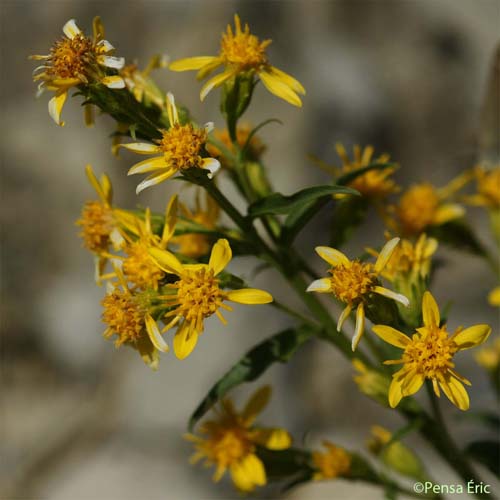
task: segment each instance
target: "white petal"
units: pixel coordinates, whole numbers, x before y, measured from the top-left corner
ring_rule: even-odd
[[[125,81],[119,76],[107,76],[102,79],[101,82],[103,84],[107,87],[111,89],[121,89],[125,88]]]
[[[375,286],[373,289],[374,292],[379,294],[396,301],[400,303],[406,307],[408,307],[410,303],[409,299],[405,296],[380,286]]]
[[[71,39],[72,39],[77,35],[81,33],[81,31],[76,24],[75,20],[74,19],[70,19],[63,27],[63,31],[66,36]]]
[[[344,309],[338,319],[337,326],[337,331],[340,332],[346,319],[347,319],[352,309],[352,307],[348,305]]]
[[[207,122],[204,127],[204,128],[207,133],[210,133],[214,128],[214,122]]]
[[[364,307],[362,302],[357,306],[356,317],[356,322],[354,335],[352,339],[352,351],[355,351],[359,343],[364,332],[365,324],[365,320]]]
[[[106,40],[101,40],[97,45],[104,48],[104,52],[106,53],[111,51],[115,49],[114,48],[110,42]]]
[[[98,63],[109,68],[120,69],[122,69],[125,63],[125,58],[121,57],[118,57],[102,55],[98,57]]]
[[[306,291],[309,292],[313,291],[315,292],[326,293],[330,291],[331,289],[331,282],[329,278],[323,278],[314,281],[309,285]]]
[[[211,179],[215,173],[219,170],[220,166],[221,166],[219,161],[213,158],[204,158],[202,163],[201,168],[205,169],[209,171],[208,177]]]
[[[148,335],[151,341],[155,348],[162,352],[166,352],[170,349],[167,344],[162,337],[157,325],[156,321],[148,314],[145,318],[146,327]]]

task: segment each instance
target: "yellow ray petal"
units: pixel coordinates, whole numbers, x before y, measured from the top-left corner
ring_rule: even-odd
[[[136,194],[138,194],[142,191],[148,188],[158,184],[166,180],[175,175],[176,171],[175,169],[165,169],[149,176],[144,180],[139,183],[136,188]]]
[[[149,143],[130,143],[126,144],[121,144],[118,146],[138,154],[142,154],[146,155],[153,154],[160,152],[160,149],[157,145]]]
[[[258,389],[250,398],[246,404],[241,414],[241,415],[245,421],[246,426],[250,426],[254,422],[256,418],[263,410],[267,405],[271,397],[272,390],[270,386],[266,385]]]
[[[232,257],[232,251],[230,247],[229,242],[225,239],[219,239],[212,248],[209,262],[208,267],[214,271],[214,275],[219,274],[227,265],[230,261]]]
[[[164,218],[164,224],[161,241],[162,245],[165,247],[167,243],[174,234],[177,219],[178,207],[178,199],[177,195],[172,196],[167,205]]]
[[[173,340],[174,352],[177,358],[181,360],[184,359],[191,354],[197,343],[198,339],[198,332],[191,328],[189,324],[183,323],[179,328],[176,333]]]
[[[266,484],[266,475],[263,463],[255,454],[248,454],[239,462],[231,466],[231,476],[236,486],[243,491],[252,491],[257,486],[262,486]]]
[[[417,373],[416,371],[412,371],[407,374],[404,380],[402,387],[402,392],[404,396],[409,396],[416,393],[421,387],[424,382],[425,378],[422,374]]]
[[[68,38],[72,39],[77,35],[81,33],[81,31],[76,24],[75,19],[69,19],[71,20],[67,21],[63,27],[63,31],[64,33]]]
[[[259,289],[247,288],[246,289],[232,290],[227,293],[227,299],[231,301],[243,304],[249,304],[254,305],[261,304],[265,304],[269,303],[273,301],[272,295],[265,291]]]
[[[146,159],[132,166],[128,171],[127,175],[132,175],[145,173],[157,170],[165,169],[170,168],[169,164],[165,161],[165,157],[162,155]]]
[[[270,72],[282,81],[286,85],[291,88],[294,92],[299,93],[305,95],[306,93],[305,89],[300,82],[290,75],[283,71],[275,67],[271,67]]]
[[[202,102],[208,94],[212,89],[221,85],[236,74],[236,71],[233,69],[226,69],[225,71],[213,77],[204,84],[200,92],[200,98]]]
[[[344,308],[344,309],[338,319],[337,326],[337,331],[340,332],[346,319],[348,318],[352,309],[353,308],[349,305]]]
[[[423,296],[422,307],[422,312],[424,325],[428,327],[439,326],[440,322],[440,314],[438,306],[434,298],[430,292],[426,291]]]
[[[450,221],[464,216],[465,210],[461,205],[455,204],[449,203],[451,204],[443,204],[437,209],[432,222],[435,225],[440,225]]]
[[[293,105],[298,107],[302,107],[302,103],[301,100],[294,90],[284,83],[280,78],[275,75],[264,70],[258,73],[261,80],[266,88],[273,94],[279,97]]]
[[[355,351],[359,343],[364,332],[365,324],[365,318],[364,307],[362,302],[360,302],[357,308],[356,313],[356,321],[354,334],[352,340],[352,351]]]
[[[461,382],[455,378],[450,375],[446,375],[443,379],[439,381],[441,388],[450,401],[461,410],[464,411],[468,409],[470,403],[468,394]]]
[[[290,448],[292,443],[292,439],[290,435],[286,430],[279,428],[258,428],[253,435],[253,441],[262,446],[268,449],[273,450],[282,450]]]
[[[458,346],[459,350],[463,350],[471,348],[481,344],[487,340],[491,332],[491,326],[484,324],[479,324],[467,328],[453,335],[452,338],[457,346]]]
[[[489,304],[493,306],[500,307],[500,286],[499,286],[495,288],[488,294],[488,300]]]
[[[169,64],[169,70],[181,72],[182,71],[197,70],[201,69],[205,66],[211,64],[216,60],[219,60],[219,58],[214,56],[200,56],[196,57],[185,58],[174,61]]]
[[[156,322],[151,316],[152,315],[147,314],[145,318],[145,322],[147,331],[150,339],[155,348],[162,352],[168,352],[169,348],[167,344],[161,335]]]
[[[377,275],[384,268],[391,257],[394,251],[400,240],[401,239],[396,237],[388,241],[383,247],[376,261],[374,268]]]
[[[196,80],[201,80],[207,77],[208,76],[220,66],[224,63],[222,61],[219,57],[215,57],[211,63],[207,64],[201,68],[199,70],[196,76]]]
[[[410,343],[410,339],[406,335],[399,331],[391,327],[384,325],[376,325],[371,328],[375,334],[381,338],[386,342],[396,347],[404,349]]]
[[[391,408],[395,408],[401,400],[403,396],[402,387],[407,370],[403,368],[393,375],[393,379],[389,388],[388,400]]]
[[[67,98],[68,93],[67,89],[63,89],[65,90],[58,91],[55,96],[51,98],[48,104],[48,110],[49,114],[55,122],[57,124],[60,126],[64,126],[64,122],[60,118],[61,113],[65,102]]]
[[[175,256],[175,255],[168,251],[153,247],[148,250],[150,254],[156,262],[161,269],[168,273],[172,273],[180,275],[183,273],[183,266],[180,262]]]
[[[329,247],[323,246],[319,246],[314,249],[320,257],[334,267],[341,264],[348,264],[349,260],[343,253],[336,249]]]

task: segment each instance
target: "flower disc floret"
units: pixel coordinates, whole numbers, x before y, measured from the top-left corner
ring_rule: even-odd
[[[341,301],[350,305],[358,303],[365,296],[372,291],[373,287],[378,285],[377,276],[373,269],[373,265],[368,263],[362,263],[358,260],[354,260],[331,268],[329,272],[331,275],[331,291]]]
[[[159,146],[165,157],[166,161],[170,162],[177,170],[181,170],[201,166],[203,159],[200,154],[207,140],[208,135],[205,129],[196,129],[190,124],[182,125],[175,123],[171,128],[163,132],[163,136]]]
[[[402,364],[402,368],[394,374],[389,390],[388,399],[389,403],[392,408],[396,407],[403,397],[409,396],[417,392],[426,380],[431,380],[435,394],[439,397],[441,389],[451,402],[461,410],[467,410],[469,406],[469,397],[463,385],[472,385],[469,381],[457,373],[454,369],[453,357],[457,352],[474,347],[486,341],[491,332],[491,328],[484,324],[475,325],[464,329],[458,328],[453,335],[449,336],[445,326],[441,324],[439,308],[430,292],[426,291],[423,296],[422,305],[423,326],[417,329],[411,338],[394,328],[384,325],[375,325],[372,330],[381,338],[390,344],[404,350],[401,359],[385,361],[385,364],[395,365]]]
[[[87,201],[83,207],[81,217],[76,223],[83,228],[80,234],[83,240],[84,247],[90,251],[96,253],[104,252],[108,249],[110,242],[110,236],[115,226],[112,211],[110,207],[98,201]]]

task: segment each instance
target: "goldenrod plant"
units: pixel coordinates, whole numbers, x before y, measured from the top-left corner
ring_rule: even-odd
[[[335,146],[342,165],[333,168],[321,160],[314,160],[331,173],[331,181],[284,196],[273,188],[263,156],[266,149],[262,129],[273,119],[254,126],[239,120],[259,94],[255,90],[259,81],[276,96],[300,109],[305,90],[297,79],[271,65],[266,50],[272,40],[259,40],[235,14],[234,25],[223,32],[219,53],[168,61],[165,56],[154,55],[144,70],[113,55],[114,47],[105,39],[102,21],[95,17],[92,38],[84,34],[73,19],[64,24],[63,34],[45,56],[31,56],[42,63],[33,76],[41,91],[55,92],[49,103],[49,115],[62,126],[61,112],[71,90],[83,100],[88,125],[93,107],[116,121],[112,147],[114,155],[125,149],[143,158],[128,170],[128,175],[146,175],[137,185],[137,194],[146,189],[162,190],[164,181],[174,186],[191,185],[166,200],[158,212],[149,207],[116,207],[110,178],[87,166],[84,170],[97,196],[84,204],[78,223],[84,247],[95,257],[95,282],[105,286],[102,317],[105,338],[113,338],[116,346],[131,346],[151,369],[159,370],[159,361],[192,363],[189,358],[198,343],[215,341],[202,333],[211,317],[216,315],[226,330],[232,330],[231,303],[255,305],[255,316],[269,314],[271,306],[290,316],[293,325],[256,345],[237,360],[221,360],[221,374],[189,419],[187,439],[194,444],[193,464],[201,460],[214,469],[213,479],[216,483],[228,472],[236,489],[247,494],[276,482],[284,491],[304,482],[322,480],[363,481],[380,487],[390,499],[402,494],[420,498],[439,498],[439,493],[408,488],[402,480],[432,481],[430,469],[411,446],[402,442],[409,433],[419,433],[465,483],[483,484],[476,470],[477,461],[498,475],[498,464],[485,445],[457,443],[440,409],[445,405],[487,417],[476,421],[496,421],[498,417],[472,408],[465,385],[473,392],[478,382],[474,373],[464,375],[455,368],[455,357],[486,342],[492,330],[487,323],[447,330],[454,311],[439,307],[433,294],[446,297],[446,290],[435,290],[433,278],[440,249],[450,245],[484,259],[498,277],[498,262],[466,221],[466,205],[483,208],[490,217],[493,236],[499,237],[500,180],[498,166],[481,165],[471,168],[440,189],[425,180],[406,189],[395,182],[400,167],[385,153],[375,155],[373,146],[355,146],[351,157],[340,143]],[[307,445],[282,427],[269,427],[258,418],[272,396],[269,386],[261,387],[239,411],[227,394],[243,384],[256,381],[274,363],[286,363],[313,337],[334,347],[352,364],[354,380],[361,397],[366,396],[401,416],[406,423],[399,428],[372,427],[371,457],[324,437],[322,448]],[[152,71],[197,71],[198,80],[210,79],[201,87],[201,99],[220,88],[220,107],[226,128],[214,129],[212,122],[199,126],[186,107],[178,105],[172,93],[161,89],[154,81]],[[230,260],[251,255],[287,282],[291,293],[303,302],[303,308],[273,299],[272,290],[260,290],[227,270]],[[329,206],[333,225],[322,233],[321,245],[302,256],[295,243],[296,238],[323,207]],[[347,257],[343,250],[352,233],[363,223],[371,207],[388,229]],[[475,360],[498,382],[499,340],[476,351]],[[219,178],[226,177],[242,200],[235,203],[220,186]],[[318,275],[311,264],[316,252],[329,266],[327,276]],[[492,305],[500,304],[498,288],[489,295]],[[344,329],[351,319],[354,333],[351,340]],[[414,397],[424,387],[428,393]],[[215,416],[203,420],[211,409]],[[488,496],[476,488],[477,497]]]

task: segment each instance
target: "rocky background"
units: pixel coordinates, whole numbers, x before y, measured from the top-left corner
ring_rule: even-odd
[[[93,129],[85,129],[79,103],[69,101],[63,111],[67,126],[60,130],[47,115],[45,95],[37,103],[28,54],[45,53],[71,17],[88,32],[94,15],[102,16],[109,39],[122,55],[145,64],[152,53],[168,53],[172,58],[215,53],[221,31],[237,11],[257,35],[274,40],[270,50],[272,63],[297,77],[307,89],[303,110],[297,110],[259,88],[247,118],[255,124],[274,116],[285,123],[266,127],[260,136],[270,145],[266,158],[275,187],[285,193],[326,180],[325,175],[305,158],[310,152],[334,164],[334,142],[373,144],[378,152],[388,152],[403,166],[396,175],[402,184],[425,180],[441,185],[481,156],[495,153],[477,147],[499,130],[485,127],[499,112],[483,106],[500,26],[500,3],[494,0],[384,1],[119,1],[1,1],[2,194],[0,216],[2,230],[1,363],[2,400],[0,498],[8,499],[84,500],[238,498],[230,484],[212,485],[209,472],[187,465],[191,446],[182,439],[187,418],[214,380],[248,348],[289,323],[269,307],[236,308],[226,329],[211,321],[199,345],[188,360],[180,363],[173,355],[164,356],[158,373],[151,372],[130,349],[116,352],[112,343],[102,340],[99,303],[104,291],[94,286],[92,258],[83,250],[74,224],[84,200],[93,194],[82,172],[86,162],[112,176],[118,204],[132,206],[138,203],[162,209],[169,189],[164,185],[135,198],[135,180],[124,175],[134,158],[125,154],[118,160],[110,154],[111,121],[101,117]],[[354,386],[351,367],[326,345],[311,342],[286,366],[274,367],[264,378],[275,385],[275,398],[263,418],[270,423],[287,427],[310,447],[325,437],[347,447],[362,448],[372,423],[398,428],[400,419],[358,394]],[[438,301],[454,301],[451,327],[487,321],[498,329],[498,318],[483,300],[495,281],[485,264],[472,256],[441,249],[440,256],[449,262],[438,274],[434,289]],[[217,91],[201,106],[193,73],[157,73],[159,83],[187,105],[200,122],[219,119]],[[304,486],[288,494],[292,499],[382,499],[382,493],[365,486],[338,481]],[[466,353],[460,361],[465,374],[472,379],[471,404],[474,408],[495,406],[486,378]],[[301,250],[314,266],[322,267],[311,248],[322,242],[326,213],[300,239]],[[413,439],[437,479],[453,483],[456,479],[422,442]],[[262,273],[252,280],[255,286],[269,289],[278,298],[293,301],[290,291],[271,274]],[[357,253],[367,244],[381,241],[381,228],[374,218],[349,246]],[[445,402],[459,439],[478,433]],[[254,261],[233,262],[233,270],[251,278]],[[488,242],[481,217],[475,225]],[[243,398],[252,388],[243,388],[236,395]],[[269,490],[260,496],[276,498]]]

